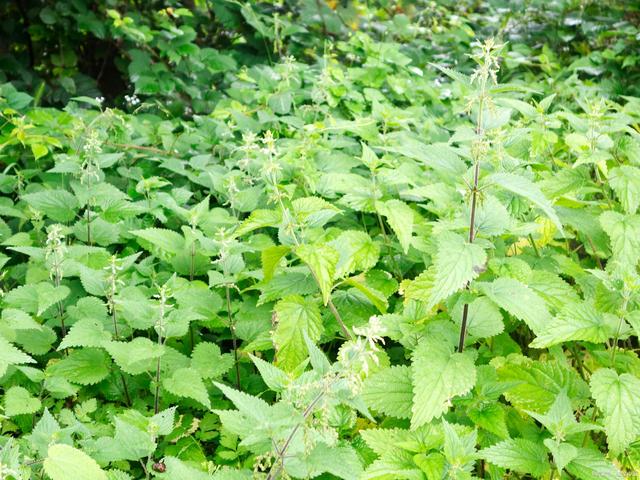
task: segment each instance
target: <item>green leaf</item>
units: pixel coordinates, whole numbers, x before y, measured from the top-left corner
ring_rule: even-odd
[[[615,454],[623,452],[629,445],[640,437],[640,379],[628,373],[618,375],[613,369],[602,368],[593,373],[590,382],[591,391],[598,407],[604,414],[604,425],[610,450]]]
[[[420,343],[413,353],[412,362],[412,379],[414,396],[413,400],[411,425],[414,429],[432,421],[447,411],[454,397],[465,394],[473,388],[476,380],[476,374],[473,353],[469,352],[459,353],[454,353],[453,347],[445,342],[434,339],[429,339]]]
[[[586,341],[594,343],[604,343],[610,338],[616,335],[619,321],[615,315],[600,312],[588,301],[569,305],[549,323],[542,333],[529,345],[534,348],[543,348],[569,341]]]
[[[220,348],[216,344],[208,342],[201,342],[193,349],[191,363],[191,367],[200,373],[202,379],[210,379],[219,378],[232,368],[234,364],[234,359],[232,355],[227,353],[222,354]]]
[[[333,281],[339,257],[338,253],[334,248],[327,244],[321,244],[311,245],[303,244],[296,248],[296,253],[299,257],[310,269],[313,273],[321,291],[324,305],[328,303],[333,285]]]
[[[411,244],[414,225],[414,211],[405,202],[394,199],[384,202],[376,202],[375,207],[378,213],[386,218],[389,225],[396,235],[401,246],[405,254],[407,253]]]
[[[75,323],[68,332],[59,345],[58,350],[62,350],[74,347],[102,347],[104,343],[111,341],[111,333],[105,330],[103,323],[97,320],[88,318],[84,318]]]
[[[68,287],[64,286],[56,287],[46,281],[41,283],[24,285],[13,289],[4,297],[4,301],[9,305],[40,316],[51,306],[63,300],[69,295],[70,291]]]
[[[588,385],[581,379],[577,372],[557,362],[551,361],[535,361],[523,356],[514,354],[509,356],[504,363],[496,366],[499,379],[509,387],[504,394],[505,398],[518,409],[543,413],[549,409],[560,392],[565,391],[575,405],[584,405],[589,397]]]
[[[234,232],[236,237],[241,236],[254,230],[261,228],[277,226],[281,221],[281,215],[279,211],[271,210],[262,210],[254,210],[250,215]]]
[[[172,254],[179,254],[185,249],[185,241],[182,235],[174,231],[160,228],[149,228],[144,230],[135,230],[130,233],[134,235],[163,251]],[[144,242],[140,244],[144,247],[146,244]]]
[[[629,165],[623,165],[613,168],[609,173],[609,184],[612,188],[624,209],[627,214],[635,214],[640,204],[640,169]]]
[[[363,399],[368,407],[377,412],[397,418],[411,418],[412,414],[412,405],[413,391],[411,369],[409,366],[394,366],[377,371],[369,376],[365,379],[362,394]]]
[[[498,335],[504,331],[504,324],[502,314],[496,305],[489,299],[485,297],[475,298],[468,306],[467,327],[469,336],[475,338],[486,338]],[[461,299],[456,305],[452,313],[452,318],[459,326],[462,321],[464,299]]]
[[[66,444],[54,444],[49,447],[47,457],[44,461],[43,465],[45,473],[53,480],[107,480],[107,475],[99,466],[96,461],[83,452]]]
[[[510,278],[499,278],[490,283],[476,283],[476,287],[497,305],[519,319],[523,320],[535,334],[542,333],[551,321],[551,316],[544,301],[534,292],[528,287],[517,280]]]
[[[279,367],[288,372],[294,371],[307,357],[308,353],[305,342],[305,335],[313,342],[317,342],[321,335],[323,326],[318,305],[311,297],[303,297],[299,295],[290,295],[278,302],[274,308],[277,324],[272,336],[276,349],[276,363]]]
[[[338,208],[320,197],[305,197],[297,199],[292,202],[293,213],[297,222],[302,223],[309,227],[320,227],[324,225],[331,219],[341,211]]]
[[[195,400],[210,409],[211,405],[207,390],[198,371],[192,368],[179,368],[173,372],[172,376],[163,380],[162,386],[169,392],[179,397],[188,398]]]
[[[78,202],[75,196],[66,190],[46,190],[40,192],[25,194],[20,198],[25,201],[33,208],[43,213],[51,219],[57,222],[69,222],[75,219],[76,215],[76,211],[79,207]]]
[[[66,357],[51,366],[47,369],[53,376],[60,376],[73,383],[84,385],[90,385],[98,383],[107,377],[109,373],[111,363],[107,355],[103,350],[94,348],[84,348],[84,349],[73,351]]]
[[[329,244],[339,252],[339,259],[336,268],[336,277],[341,278],[358,271],[366,272],[375,266],[379,259],[380,249],[379,245],[373,241],[367,233],[359,231],[350,230],[342,232],[334,241],[333,239]]]
[[[563,234],[563,227],[550,201],[544,195],[538,186],[527,178],[511,173],[502,172],[492,174],[485,178],[485,182],[495,184],[509,191],[527,199],[544,212],[547,217],[552,221],[560,233]]]
[[[157,359],[162,357],[164,353],[163,346],[144,337],[135,337],[131,342],[115,341],[107,342],[103,346],[111,356],[116,364],[125,372],[132,375],[136,375],[151,371],[156,368]]]
[[[191,466],[179,459],[173,456],[165,456],[163,460],[166,467],[166,476],[158,477],[159,478],[165,478],[173,480],[211,480],[214,478],[205,472],[197,469]],[[237,475],[239,479],[243,477]]]
[[[599,220],[602,227],[609,237],[613,254],[612,260],[628,266],[633,267],[637,265],[640,258],[640,216],[636,215],[626,215],[610,210],[600,214]]]
[[[469,282],[478,276],[480,269],[486,262],[486,254],[480,246],[467,242],[462,236],[447,232],[443,232],[438,238],[438,249],[434,259],[435,273],[428,301],[427,308],[432,308],[450,295],[460,290]]]
[[[18,415],[31,414],[39,411],[42,405],[39,399],[32,396],[30,392],[22,387],[14,386],[6,390],[4,396],[4,414],[9,417],[12,417]]]
[[[0,378],[6,373],[8,367],[12,365],[16,365],[28,363],[36,363],[36,361],[31,357],[17,348],[3,337],[0,334]]]
[[[272,390],[276,392],[282,392],[286,387],[290,383],[291,379],[287,373],[270,363],[260,358],[254,356],[250,354],[250,358],[258,370],[265,384]]]
[[[566,470],[574,476],[583,480],[623,480],[628,477],[622,475],[619,469],[612,463],[604,458],[604,457],[599,451],[590,449],[579,448],[576,457],[567,465]]]
[[[264,281],[267,282],[271,280],[275,271],[275,270],[283,256],[284,256],[291,250],[290,247],[281,245],[269,246],[261,252],[261,260],[264,278]]]
[[[490,447],[480,451],[480,456],[494,465],[512,470],[524,474],[530,474],[538,478],[544,475],[549,469],[549,465],[546,450],[543,445],[530,440],[522,439],[510,439],[498,443]]]

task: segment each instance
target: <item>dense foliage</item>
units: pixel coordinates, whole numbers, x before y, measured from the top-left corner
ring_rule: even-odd
[[[438,480],[483,478],[635,479],[640,471],[640,213],[640,9],[633,2],[547,1],[230,1],[18,0],[0,3],[0,267],[0,422],[0,479],[103,480],[151,479],[194,480],[309,478]]]

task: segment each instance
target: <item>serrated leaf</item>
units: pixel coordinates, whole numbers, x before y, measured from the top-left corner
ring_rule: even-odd
[[[25,285],[15,288],[7,293],[4,298],[6,304],[40,316],[50,307],[56,303],[63,300],[68,296],[70,292],[69,288],[63,285],[56,287],[47,282],[42,282],[37,284],[31,284]]]
[[[26,201],[31,207],[43,213],[52,220],[59,222],[69,222],[74,220],[79,205],[75,196],[66,190],[47,190],[38,192],[21,195],[22,200]]]
[[[385,217],[389,225],[396,235],[401,246],[405,254],[407,253],[411,244],[414,224],[414,212],[407,204],[400,200],[393,199],[385,202],[376,202],[375,207],[379,214]]]
[[[623,265],[627,265],[633,267],[637,265],[640,258],[640,216],[636,215],[626,215],[613,211],[606,211],[600,215],[599,220],[602,227],[610,239],[613,256],[612,260],[620,262]]]
[[[462,236],[447,232],[443,232],[438,239],[438,249],[434,261],[435,272],[427,306],[429,310],[452,294],[463,288],[469,282],[478,276],[480,269],[486,261],[486,253],[480,246],[467,242]]]
[[[18,415],[31,414],[39,411],[42,405],[39,399],[35,397],[33,397],[29,391],[22,387],[17,386],[13,386],[5,391],[3,400],[4,408],[4,414],[9,417],[12,417]]]
[[[380,370],[368,376],[365,380],[362,393],[363,399],[368,407],[383,414],[398,418],[411,418],[412,412],[412,404],[413,392],[411,368],[408,366],[392,366],[392,367]]]
[[[111,341],[111,333],[105,330],[103,323],[97,320],[88,318],[84,318],[74,324],[63,339],[58,347],[58,351],[73,347],[102,347],[104,343]]]
[[[414,393],[412,411],[411,425],[414,429],[439,417],[448,410],[454,397],[465,394],[473,388],[476,380],[476,373],[473,355],[472,352],[454,353],[453,347],[444,342],[433,339],[429,339],[420,343],[413,353],[412,362],[412,380]]]
[[[303,223],[310,227],[320,227],[327,223],[332,218],[340,212],[338,208],[320,197],[305,197],[297,199],[292,202],[293,213],[296,219],[299,223]]]
[[[519,319],[523,320],[533,332],[537,334],[544,331],[552,319],[544,301],[534,292],[525,285],[515,279],[509,278],[499,278],[490,283],[476,283],[476,287],[481,291],[498,306]]]
[[[207,390],[198,371],[192,368],[179,368],[173,372],[172,376],[163,380],[162,386],[169,392],[179,397],[188,398],[195,400],[210,409],[211,405]]]
[[[102,350],[94,348],[86,348],[74,351],[64,358],[47,369],[52,375],[62,377],[73,383],[84,385],[91,385],[100,382],[108,376],[110,368],[110,361],[106,353]]]
[[[497,367],[498,378],[509,386],[504,395],[511,404],[518,409],[544,413],[550,408],[559,393],[565,391],[575,405],[583,405],[589,397],[588,385],[581,379],[577,372],[562,365],[557,362],[549,361],[543,362],[531,360],[519,355],[510,355],[504,364]]]
[[[636,167],[628,165],[624,165],[613,168],[609,173],[609,185],[611,186],[624,209],[627,214],[635,214],[640,204],[640,169]]]
[[[106,342],[103,346],[111,356],[116,364],[125,372],[132,375],[136,375],[151,371],[155,368],[158,358],[161,358],[164,353],[163,346],[144,337],[135,337],[131,342],[115,341]]]
[[[3,337],[0,334],[0,377],[4,375],[10,365],[16,365],[28,363],[36,363],[36,361],[31,357],[17,348]]]
[[[541,477],[549,470],[549,466],[546,449],[540,444],[529,440],[518,438],[520,439],[513,439],[505,440],[480,451],[480,456],[495,465],[521,473],[530,474],[536,477]]]
[[[476,338],[486,338],[498,335],[504,331],[504,324],[502,315],[496,305],[489,299],[485,297],[475,298],[468,306],[467,327],[469,336]],[[461,324],[462,320],[464,302],[460,301],[453,310],[452,317],[457,324]]]
[[[599,451],[590,449],[579,448],[576,457],[567,465],[566,470],[572,475],[582,480],[623,480],[625,479],[618,468],[604,457]]]
[[[107,480],[106,474],[99,466],[96,461],[83,452],[75,448],[65,444],[54,444],[49,447],[47,457],[44,461],[43,465],[45,473],[53,480]]]
[[[618,374],[613,369],[602,368],[593,373],[590,382],[591,391],[598,407],[604,414],[604,425],[610,450],[616,454],[623,452],[629,445],[640,437],[640,379],[628,373]]]
[[[275,271],[275,270],[283,256],[284,256],[290,251],[290,247],[281,245],[269,246],[261,252],[261,260],[264,278],[264,281],[267,282],[271,280]]]
[[[570,304],[551,321],[541,334],[529,345],[534,348],[543,348],[569,341],[586,341],[594,343],[604,343],[610,338],[617,334],[619,320],[613,315],[599,312],[592,304],[585,302]]]
[[[486,182],[498,185],[504,189],[523,197],[528,200],[545,213],[545,214],[554,224],[559,232],[563,233],[563,227],[550,201],[544,195],[538,186],[530,180],[525,177],[511,173],[502,172],[492,174],[485,178]]]
[[[298,256],[310,269],[313,273],[321,291],[324,305],[328,303],[333,285],[333,281],[339,257],[338,253],[334,248],[327,244],[322,244],[310,245],[304,244],[297,247],[295,251]]]
[[[220,348],[216,344],[208,342],[201,342],[193,349],[191,361],[191,367],[199,372],[203,379],[210,379],[219,378],[232,368],[234,364],[234,359],[232,355],[227,353],[222,354]]]
[[[272,390],[276,392],[282,392],[290,382],[290,378],[287,373],[270,363],[260,358],[250,355],[252,361],[258,370],[265,384]]]
[[[273,210],[260,210],[254,210],[247,219],[243,221],[241,225],[234,232],[235,236],[241,236],[254,230],[267,227],[276,227],[282,220],[280,212]]]
[[[176,232],[171,230],[159,228],[149,228],[142,230],[135,230],[130,233],[142,239],[163,251],[173,254],[179,254],[185,249],[185,241],[183,236]],[[144,243],[140,245],[144,246]]]
[[[331,241],[330,244],[335,250],[339,252],[339,259],[336,268],[336,277],[340,278],[351,274],[357,271],[367,271],[374,267],[378,261],[380,252],[380,247],[370,237],[367,233],[359,231],[349,230],[341,233],[336,239]]]
[[[295,370],[307,357],[308,352],[305,343],[305,334],[311,342],[317,342],[322,332],[322,321],[317,303],[310,297],[303,297],[299,295],[290,295],[278,302],[274,308],[277,324],[272,336],[276,349],[276,364],[284,370],[290,372]]]

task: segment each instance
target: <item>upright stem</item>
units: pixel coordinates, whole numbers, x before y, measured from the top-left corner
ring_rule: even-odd
[[[277,450],[277,457],[276,461],[267,475],[266,480],[273,480],[277,479],[284,468],[284,457],[294,437],[309,416],[313,411],[316,405],[324,395],[325,391],[321,391],[306,408],[303,413],[303,421],[298,424],[292,429],[283,446],[280,450]]]
[[[91,215],[90,204],[88,204],[85,210],[86,219],[87,225],[87,242],[90,246],[92,245],[91,232]]]
[[[229,325],[232,338],[233,349],[234,353],[234,360],[236,376],[236,388],[240,391],[240,371],[239,364],[238,351],[237,338],[235,330],[235,324],[232,317],[231,309],[230,290],[228,285],[225,285],[226,300],[228,320]]]
[[[124,373],[121,371],[119,372],[127,405],[131,406],[132,404],[131,398],[126,380]],[[112,318],[114,330],[114,335],[116,342],[120,339],[119,335],[119,331],[117,325],[117,320],[116,315],[115,306],[112,306]]]
[[[468,239],[469,243],[473,243],[475,236],[475,220],[478,188],[480,165],[480,156],[476,149],[474,156],[474,175],[471,196],[471,207],[469,223],[469,234]],[[482,129],[484,104],[486,93],[486,77],[482,77],[480,95],[478,103],[478,111],[476,129],[476,135],[481,138],[483,134],[483,127]],[[458,352],[463,352],[467,329],[469,305],[465,303],[463,308],[463,312],[458,345]],[[468,282],[465,288],[469,288]]]

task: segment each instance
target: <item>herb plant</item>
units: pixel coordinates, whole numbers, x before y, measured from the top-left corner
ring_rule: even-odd
[[[300,1],[50,2],[15,1],[0,5],[1,29],[8,48],[0,50],[0,479],[100,480],[363,479],[622,479],[640,476],[640,214],[639,8],[626,2],[556,2]]]

